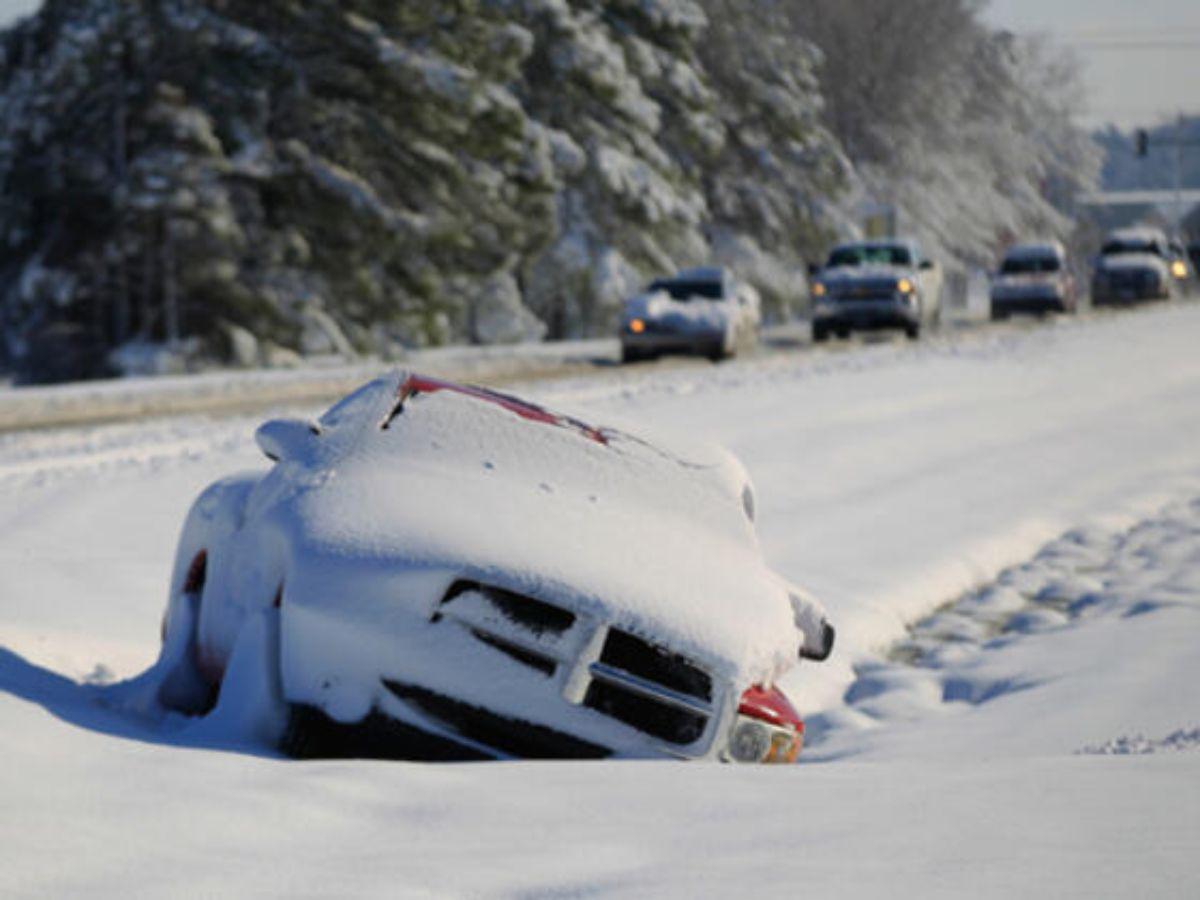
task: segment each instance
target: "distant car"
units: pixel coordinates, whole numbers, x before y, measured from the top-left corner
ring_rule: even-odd
[[[1161,230],[1147,226],[1115,230],[1107,236],[1095,261],[1091,289],[1093,306],[1120,304],[1152,299],[1168,299],[1175,294],[1175,278],[1170,270],[1171,254],[1167,238]]]
[[[1076,311],[1077,305],[1075,283],[1063,246],[1057,242],[1018,244],[1007,250],[991,286],[990,297],[991,319],[1001,319],[1015,313],[1043,314],[1049,312],[1064,313]]]
[[[362,755],[423,759],[648,757],[793,762],[802,744],[804,723],[774,682],[801,659],[825,659],[832,648],[834,634],[818,602],[768,569],[754,535],[754,493],[742,466],[726,451],[707,445],[676,447],[589,424],[495,391],[397,372],[360,387],[314,422],[282,420],[265,423],[255,437],[273,467],[220,480],[200,494],[188,516],[180,539],[163,628],[159,700],[165,707],[196,715],[210,709],[229,672],[267,667],[271,701],[280,711],[279,744],[291,756]]]
[[[811,287],[813,304],[812,335],[814,341],[821,342],[833,334],[846,338],[852,331],[886,328],[901,329],[911,338],[917,338],[924,327],[939,322],[941,309],[942,272],[937,265],[923,256],[917,244],[911,240],[892,239],[849,243],[834,247],[825,266],[816,272]]]
[[[761,321],[760,300],[757,290],[736,277],[727,268],[688,268],[671,277],[654,280],[642,293],[626,301],[620,324],[620,337],[623,362],[632,362],[669,353],[701,354],[717,362],[757,343]]]

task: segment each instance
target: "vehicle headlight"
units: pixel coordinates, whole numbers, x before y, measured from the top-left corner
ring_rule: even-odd
[[[751,719],[740,717],[729,744],[729,753],[735,761],[745,763],[758,763],[764,760],[772,748],[772,731],[765,725]]]
[[[915,286],[912,281],[906,278],[901,278],[897,283],[897,290],[902,294],[911,294],[915,290]]]
[[[644,320],[637,318],[629,320],[628,327],[631,332],[636,334],[640,334],[644,332],[646,326]]]
[[[1185,279],[1187,276],[1187,265],[1181,260],[1176,260],[1171,263],[1171,274],[1177,279]]]
[[[819,298],[824,297],[827,293],[827,289],[825,284],[818,282],[812,286],[812,292],[813,296]]]
[[[738,712],[725,752],[727,759],[741,763],[795,763],[803,745],[804,723],[785,696],[777,688],[758,685],[747,689],[739,702]]]

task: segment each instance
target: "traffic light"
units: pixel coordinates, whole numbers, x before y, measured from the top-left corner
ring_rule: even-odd
[[[1135,133],[1135,139],[1136,155],[1138,158],[1148,156],[1149,136],[1146,129],[1137,129]]]

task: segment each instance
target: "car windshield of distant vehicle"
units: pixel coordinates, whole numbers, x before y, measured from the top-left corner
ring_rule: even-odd
[[[652,282],[649,287],[649,292],[665,291],[673,299],[679,301],[686,301],[696,297],[706,299],[722,299],[722,282],[710,280],[687,280],[663,279]]]
[[[1145,253],[1162,256],[1161,249],[1155,241],[1123,239],[1125,240],[1111,240],[1102,245],[1101,254],[1105,256],[1134,253]]]
[[[1003,262],[1000,270],[1002,274],[1052,273],[1060,270],[1059,260],[1053,256],[1031,256],[1019,256],[1006,258]]]
[[[912,257],[908,248],[901,245],[851,245],[836,248],[832,251],[828,263],[828,267],[847,266],[857,266],[873,264],[908,266],[912,264]]]

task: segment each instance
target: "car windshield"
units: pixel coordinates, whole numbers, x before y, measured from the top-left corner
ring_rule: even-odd
[[[652,282],[649,287],[649,292],[664,291],[669,294],[672,299],[679,301],[686,301],[695,297],[710,299],[721,299],[723,294],[721,281],[705,280],[689,280],[663,279]]]
[[[1132,240],[1111,240],[1105,243],[1100,251],[1103,256],[1135,253],[1147,253],[1162,256],[1161,249],[1155,241]]]
[[[1004,259],[1000,272],[1004,274],[1049,273],[1060,271],[1060,262],[1055,256],[1018,256]]]
[[[902,245],[849,245],[833,249],[828,262],[828,267],[847,266],[858,266],[872,264],[907,266],[912,264],[912,256],[908,248]]]

